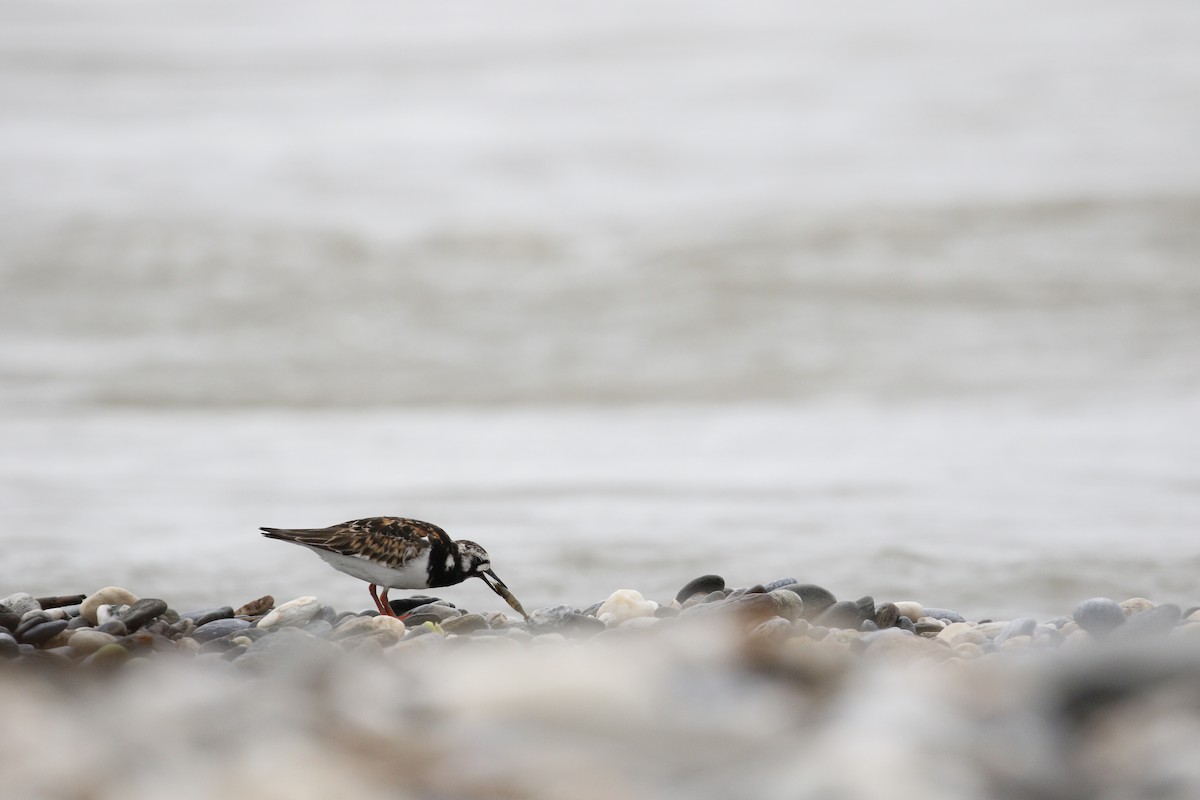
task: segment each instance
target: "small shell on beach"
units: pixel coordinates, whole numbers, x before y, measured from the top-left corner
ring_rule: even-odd
[[[657,602],[646,600],[640,592],[630,589],[622,589],[613,592],[601,606],[596,617],[610,627],[638,617],[653,616],[658,607]]]

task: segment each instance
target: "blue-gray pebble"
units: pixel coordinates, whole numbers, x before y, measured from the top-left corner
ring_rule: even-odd
[[[1125,623],[1126,619],[1123,609],[1118,603],[1108,598],[1099,597],[1086,600],[1078,605],[1073,613],[1073,619],[1082,629],[1095,636],[1104,636]]]
[[[926,616],[948,622],[953,623],[957,622],[960,623],[967,621],[965,617],[959,613],[949,609],[931,607],[925,606]]]
[[[191,637],[201,644],[213,640],[247,629],[252,625],[249,621],[233,618],[215,620],[197,628],[192,632]]]
[[[724,578],[718,575],[709,574],[698,577],[687,583],[676,595],[676,601],[681,603],[696,594],[709,594],[715,591],[724,591],[726,584]]]

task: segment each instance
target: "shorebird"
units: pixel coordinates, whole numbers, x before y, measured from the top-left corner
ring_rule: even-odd
[[[259,528],[264,536],[306,546],[337,570],[368,582],[370,595],[381,615],[397,616],[388,603],[388,589],[424,589],[454,585],[472,577],[478,577],[527,620],[527,615],[517,600],[492,570],[489,555],[478,543],[465,540],[453,540],[442,528],[427,522],[399,517],[377,517],[353,520],[319,529],[284,529],[265,527]],[[383,587],[382,598],[376,593],[376,587]]]

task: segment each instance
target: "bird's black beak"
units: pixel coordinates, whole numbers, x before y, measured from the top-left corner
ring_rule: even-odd
[[[528,620],[528,615],[524,610],[520,603],[491,569],[476,574],[478,574],[485,584],[500,596],[515,610],[525,619]]]

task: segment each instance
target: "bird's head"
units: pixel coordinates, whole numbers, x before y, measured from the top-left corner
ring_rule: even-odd
[[[521,605],[491,568],[491,558],[485,549],[477,543],[466,540],[457,540],[455,544],[459,554],[464,573],[469,577],[478,577],[502,598],[524,618],[528,620],[528,616]]]

